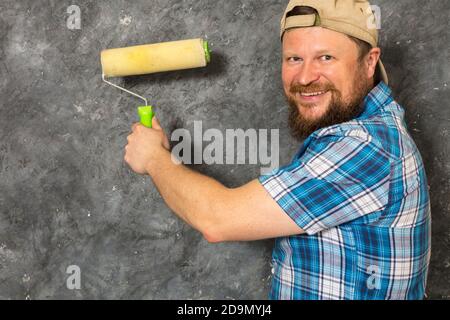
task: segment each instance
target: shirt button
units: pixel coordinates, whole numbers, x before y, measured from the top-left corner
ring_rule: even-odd
[[[271,273],[274,274],[274,268],[271,268]]]

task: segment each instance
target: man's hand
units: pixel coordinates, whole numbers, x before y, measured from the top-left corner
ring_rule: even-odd
[[[158,159],[163,155],[168,152],[170,147],[168,139],[160,125],[155,116],[152,121],[152,128],[147,128],[139,123],[132,124],[132,133],[127,137],[128,143],[125,148],[125,160],[132,170],[139,174],[148,174],[151,166],[156,166],[158,163]]]

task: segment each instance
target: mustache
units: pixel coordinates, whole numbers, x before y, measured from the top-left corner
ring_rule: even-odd
[[[301,94],[306,94],[325,91],[334,91],[337,89],[330,83],[324,84],[320,84],[316,83],[305,86],[298,83],[295,83],[290,86],[290,88],[289,92],[292,94],[300,93]]]

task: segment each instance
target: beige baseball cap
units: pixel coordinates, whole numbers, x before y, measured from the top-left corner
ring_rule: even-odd
[[[281,21],[281,30],[280,37],[282,38],[285,31],[289,29],[303,27],[319,26],[355,37],[368,43],[373,47],[378,47],[378,30],[375,25],[375,17],[370,6],[370,3],[366,0],[290,0]],[[314,14],[308,15],[299,15],[287,17],[285,16],[297,6],[307,6],[315,9],[319,15]],[[388,85],[388,77],[384,66],[380,58],[378,65],[381,78]]]

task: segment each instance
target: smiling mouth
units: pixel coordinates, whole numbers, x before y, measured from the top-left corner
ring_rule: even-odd
[[[299,94],[303,97],[311,97],[318,96],[322,95],[326,93],[326,91],[319,91],[321,92],[305,93],[301,93]]]

